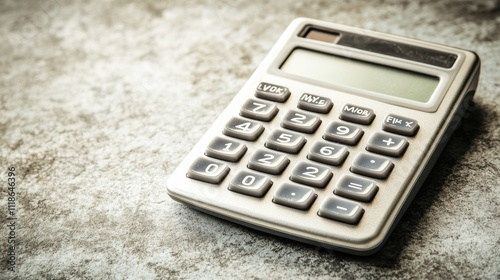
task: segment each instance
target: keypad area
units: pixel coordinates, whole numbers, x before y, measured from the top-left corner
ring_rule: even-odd
[[[185,172],[188,178],[226,188],[228,193],[248,198],[302,213],[312,212],[318,219],[333,223],[356,225],[362,220],[369,206],[387,186],[383,183],[392,176],[398,176],[396,170],[398,162],[411,147],[412,138],[419,132],[418,121],[405,116],[382,112],[353,103],[340,104],[331,96],[324,96],[308,92],[295,92],[285,85],[262,82],[256,88],[254,94],[242,102],[236,114],[226,120],[218,135],[206,143],[205,153],[200,155]]]

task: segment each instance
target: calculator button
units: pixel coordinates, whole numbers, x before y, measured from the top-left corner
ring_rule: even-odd
[[[288,88],[277,85],[266,83],[260,83],[257,87],[255,94],[257,97],[273,101],[281,102],[285,102],[288,98],[290,96],[290,92]]]
[[[217,184],[221,182],[225,178],[229,171],[229,167],[225,164],[201,157],[198,157],[194,162],[189,169],[186,176],[189,178],[202,181],[209,183]]]
[[[219,137],[216,137],[211,141],[206,150],[205,154],[210,157],[224,160],[234,162],[238,161],[243,155],[246,152],[247,148],[244,144],[240,142]]]
[[[331,100],[330,99],[307,93],[303,93],[299,100],[297,107],[301,109],[311,111],[313,112],[326,114],[330,111],[333,106],[333,104]]]
[[[265,144],[266,147],[272,149],[288,153],[298,153],[303,146],[307,142],[303,135],[296,133],[288,131],[278,129],[271,132],[267,138]]]
[[[285,155],[266,150],[259,150],[253,154],[248,163],[248,168],[255,170],[277,175],[282,173],[285,168],[286,168],[290,161]]]
[[[278,109],[276,105],[272,103],[263,101],[259,101],[252,99],[248,99],[240,110],[240,115],[249,118],[264,121],[269,121],[273,119],[276,115],[278,113]]]
[[[370,124],[373,120],[375,117],[373,110],[366,108],[348,104],[346,104],[342,109],[340,116],[340,119],[361,124]]]
[[[405,138],[385,133],[377,132],[372,135],[368,141],[366,149],[369,151],[389,156],[398,157],[402,156],[406,150],[408,146],[408,142]]]
[[[338,144],[330,143],[323,141],[317,141],[312,146],[307,157],[310,160],[332,165],[337,166],[341,165],[345,160],[349,153],[346,147]]]
[[[364,211],[360,204],[344,199],[337,197],[328,197],[322,203],[318,212],[319,216],[351,224],[357,224],[363,215]]]
[[[385,131],[391,132],[403,135],[410,136],[414,136],[417,132],[419,128],[418,122],[416,120],[412,119],[391,114],[389,114],[385,119],[382,128]]]
[[[248,120],[240,118],[232,118],[226,125],[223,131],[223,134],[237,138],[245,140],[253,141],[257,139],[261,135],[264,130],[262,124]]]
[[[393,169],[394,165],[389,159],[382,157],[364,153],[359,153],[353,161],[351,168],[350,167],[351,172],[376,178],[383,179],[387,178]]]
[[[321,122],[320,118],[314,115],[309,114],[292,110],[286,113],[282,120],[281,125],[282,127],[293,130],[306,133],[312,133],[316,131]]]
[[[356,145],[361,138],[364,132],[360,127],[354,125],[336,122],[332,122],[325,130],[324,139],[349,145]]]
[[[294,168],[291,173],[290,180],[295,182],[300,183],[314,187],[320,188],[324,188],[331,179],[333,175],[329,168],[319,165],[307,162],[299,162]]]
[[[232,191],[252,196],[256,197],[260,197],[264,196],[272,185],[272,181],[267,177],[263,175],[258,174],[245,171],[241,171],[232,179],[229,185],[228,189]]]
[[[337,195],[348,198],[360,201],[367,202],[371,201],[377,192],[378,188],[374,181],[348,175],[343,175],[337,183],[334,192]]]
[[[298,209],[305,210],[309,209],[312,204],[317,196],[313,188],[298,185],[289,183],[284,183],[278,188],[274,194],[273,198],[273,202],[279,204]]]

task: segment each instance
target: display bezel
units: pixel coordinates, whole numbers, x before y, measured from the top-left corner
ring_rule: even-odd
[[[438,77],[384,65],[371,63],[353,58],[348,58],[303,48],[295,48],[291,52],[279,67],[281,71],[291,74],[317,81],[347,86],[363,90],[373,91],[378,93],[409,100],[424,103],[428,102],[432,96],[440,81]],[[399,79],[404,79],[403,81],[416,83],[420,82],[425,83],[427,88],[423,87],[419,89],[413,88],[402,82],[398,83],[393,81]],[[378,80],[372,79],[373,83],[367,83],[362,79],[371,78],[380,73]],[[310,64],[301,62],[305,59],[313,59]],[[305,66],[305,69],[301,69],[298,65]],[[325,70],[333,71],[327,74]]]
[[[338,91],[357,95],[363,97],[399,106],[427,112],[435,112],[452,82],[452,78],[457,69],[461,66],[463,60],[463,56],[457,53],[457,60],[452,68],[446,69],[439,67],[422,63],[385,55],[334,44],[323,42],[310,40],[296,36],[286,44],[275,58],[268,69],[269,74],[283,77],[289,79]],[[285,62],[289,55],[297,48],[301,48],[322,53],[353,59],[369,63],[375,64],[436,77],[439,79],[438,85],[427,102],[421,102],[348,86],[329,83],[303,77],[288,73],[280,69],[281,65]]]

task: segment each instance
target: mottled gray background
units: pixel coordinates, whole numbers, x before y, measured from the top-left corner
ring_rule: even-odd
[[[78,1],[60,0],[38,1],[4,1],[0,1],[0,85],[1,263],[0,278],[40,279],[73,278],[149,279],[154,278],[364,278],[500,278],[500,273],[500,78],[500,2],[496,1],[249,1]],[[166,193],[166,181],[175,167],[248,78],[292,19],[300,16],[316,18],[475,50],[482,59],[482,74],[473,109],[451,140],[427,181],[385,247],[375,256],[364,258],[332,252],[258,232],[197,212],[171,200]],[[7,166],[17,167],[17,264],[15,273],[5,270],[7,232],[6,225]]]

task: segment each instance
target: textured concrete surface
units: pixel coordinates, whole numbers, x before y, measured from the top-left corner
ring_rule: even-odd
[[[386,1],[374,2],[352,1],[217,1],[84,1],[51,0],[47,1],[0,1],[0,205],[1,279],[56,279],[109,278],[113,279],[190,278],[320,278],[475,278],[500,279],[500,88],[498,72],[500,65],[500,9],[499,1]],[[247,79],[291,20],[301,15],[475,50],[483,61],[481,81],[475,99],[476,105],[451,140],[427,181],[382,251],[374,256],[363,258],[332,252],[258,232],[197,212],[171,200],[166,193],[166,180],[180,161]],[[7,169],[10,165],[16,167],[16,272],[8,271]]]

